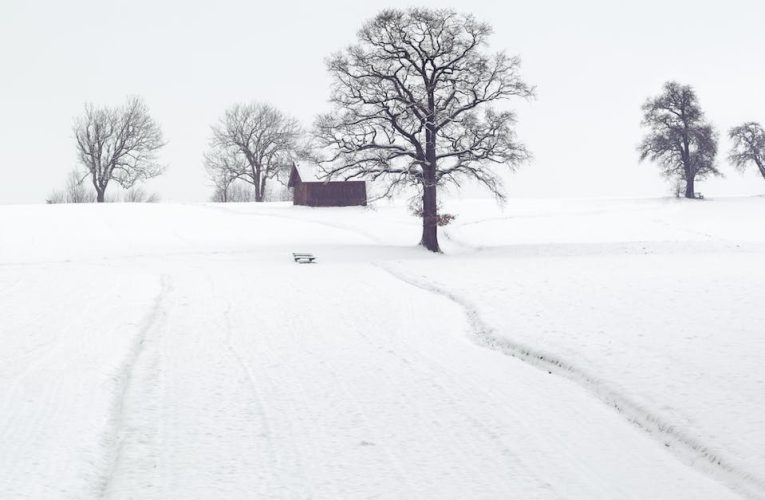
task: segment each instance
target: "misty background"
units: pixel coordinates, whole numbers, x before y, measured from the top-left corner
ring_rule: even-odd
[[[606,1],[556,2],[428,1],[410,2],[306,1],[272,2],[220,0],[213,2],[152,1],[146,0],[41,2],[2,0],[0,7],[0,203],[42,203],[50,191],[61,186],[76,161],[72,124],[87,101],[99,105],[121,105],[127,95],[143,95],[152,115],[160,124],[168,143],[159,155],[169,169],[144,185],[167,201],[208,201],[213,189],[201,163],[210,138],[210,127],[233,102],[265,101],[296,117],[309,129],[316,114],[328,110],[329,78],[323,61],[332,53],[352,43],[360,26],[384,8],[418,6],[443,7],[471,13],[495,26],[490,48],[523,58],[522,77],[538,88],[535,101],[513,101],[510,106],[518,112],[518,135],[536,157],[505,181],[510,197],[617,197],[670,195],[670,184],[651,163],[639,164],[636,147],[642,136],[640,107],[647,97],[658,94],[664,81],[674,80],[694,86],[707,117],[721,135],[718,164],[726,177],[699,182],[697,189],[707,196],[765,193],[765,185],[754,168],[742,175],[727,163],[727,129],[748,120],[765,122],[765,71],[763,65],[765,3],[754,1],[704,2],[651,0],[622,5]]]

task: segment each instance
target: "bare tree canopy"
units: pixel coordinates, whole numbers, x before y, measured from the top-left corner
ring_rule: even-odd
[[[291,165],[297,150],[302,131],[298,122],[270,105],[259,103],[235,104],[228,110],[218,124],[212,127],[213,137],[210,144],[211,148],[205,158],[206,165],[216,183],[242,179],[254,186],[256,201],[261,202],[265,199],[267,181],[285,172]]]
[[[79,160],[88,170],[97,195],[97,202],[103,202],[108,183],[113,180],[127,190],[137,182],[162,174],[163,168],[157,161],[156,153],[164,144],[160,128],[148,114],[148,110],[141,97],[130,97],[122,107],[105,107],[97,108],[89,104],[85,108],[85,114],[75,121],[74,130]]]
[[[380,179],[389,182],[388,194],[401,185],[414,185],[421,191],[423,228],[421,244],[432,251],[439,251],[437,235],[437,187],[448,182],[459,184],[462,179],[476,179],[498,196],[502,196],[500,179],[490,164],[514,167],[529,157],[527,150],[517,142],[512,128],[515,121],[513,112],[491,108],[493,103],[515,97],[531,98],[533,91],[519,76],[520,60],[502,53],[487,55],[483,50],[492,31],[490,26],[466,15],[447,10],[410,9],[405,11],[385,10],[365,25],[358,34],[359,43],[330,58],[328,68],[334,81],[331,97],[335,110],[319,117],[316,124],[318,145],[331,153],[324,166],[328,177]]]
[[[755,122],[749,122],[740,126],[732,128],[729,132],[729,137],[732,139],[733,143],[729,157],[730,161],[738,168],[743,171],[751,163],[755,164],[758,168],[763,178],[765,179],[765,131],[759,123]]]
[[[649,98],[643,106],[643,117],[642,126],[650,128],[648,133],[638,148],[641,161],[648,159],[657,163],[666,177],[684,180],[686,185],[685,198],[695,198],[695,180],[711,175],[721,175],[715,166],[717,150],[717,135],[711,126],[706,122],[695,93],[692,87],[668,81],[664,86],[662,94],[654,98]]]

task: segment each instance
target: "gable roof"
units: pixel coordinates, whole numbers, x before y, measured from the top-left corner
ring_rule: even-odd
[[[299,164],[293,164],[288,183],[288,187],[293,187],[297,184],[302,183],[320,182],[323,183],[327,182],[326,174],[319,165],[307,162],[304,162]]]

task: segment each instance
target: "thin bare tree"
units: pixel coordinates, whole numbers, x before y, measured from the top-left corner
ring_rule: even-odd
[[[246,161],[242,155],[234,151],[228,151],[224,149],[216,148],[204,154],[204,165],[209,177],[213,183],[214,187],[213,201],[222,202],[229,202],[231,187],[247,167]]]
[[[67,176],[65,188],[67,203],[93,203],[95,200],[94,192],[86,190],[86,186],[83,184],[84,180],[87,176],[77,169],[73,169]]]
[[[95,107],[90,104],[86,105],[84,115],[76,120],[74,130],[79,161],[84,165],[90,174],[91,180],[97,194],[97,202],[104,202],[107,185],[113,180],[125,189],[131,188],[137,181],[152,178],[162,173],[163,167],[157,161],[156,154],[164,144],[161,131],[157,124],[149,115],[147,107],[140,97],[130,97],[124,106],[116,107]]]
[[[218,124],[212,127],[213,137],[210,144],[211,150],[206,157],[208,168],[212,165],[218,179],[242,179],[254,186],[256,202],[264,201],[268,180],[275,178],[291,165],[302,131],[298,122],[270,105],[259,103],[233,105],[225,114]]]
[[[83,183],[88,174],[82,172],[75,168],[70,171],[67,176],[65,186],[63,190],[55,190],[50,193],[46,201],[50,204],[63,203],[91,203],[96,201],[96,196],[94,192],[87,190]]]
[[[729,137],[732,139],[733,143],[729,156],[729,160],[738,168],[743,171],[752,163],[756,166],[765,180],[765,131],[759,123],[755,122],[748,122],[740,126],[732,128],[729,132]]]
[[[529,158],[529,152],[516,140],[513,128],[516,119],[511,111],[494,109],[493,104],[516,97],[531,98],[534,90],[519,77],[520,60],[500,52],[491,56],[484,50],[492,30],[489,24],[450,10],[410,9],[406,10],[386,10],[364,25],[358,34],[358,43],[331,57],[327,65],[333,80],[331,99],[335,110],[316,119],[317,145],[330,153],[323,164],[328,178],[363,178],[388,182],[386,195],[403,186],[416,186],[422,198],[422,246],[434,252],[440,251],[437,232],[438,214],[437,188],[449,182],[458,185],[465,179],[475,179],[498,197],[503,197],[500,177],[492,165],[505,165],[513,168]]]
[[[122,197],[122,201],[126,203],[157,203],[160,201],[160,197],[155,193],[150,193],[146,191],[140,186],[136,186],[126,191],[125,191]]]
[[[721,175],[715,165],[717,150],[717,136],[711,125],[706,122],[693,87],[675,82],[666,82],[659,96],[647,100],[643,106],[643,126],[648,127],[649,131],[638,148],[641,161],[647,159],[658,163],[665,177],[678,179],[685,182],[685,198],[695,198],[695,181],[710,175]]]

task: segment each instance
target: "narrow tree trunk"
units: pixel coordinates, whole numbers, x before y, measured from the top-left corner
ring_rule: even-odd
[[[255,192],[255,202],[262,202],[262,197],[260,188],[261,186],[261,169],[257,165],[254,160],[248,156],[248,161],[250,161],[251,174],[252,182]]]
[[[683,132],[683,143],[681,152],[686,182],[686,186],[685,197],[688,199],[695,199],[695,194],[694,184],[695,178],[695,168],[691,161],[690,146],[690,138],[687,123],[685,119],[685,112],[684,109],[682,117],[685,124]]]
[[[260,185],[260,197],[257,201],[263,202],[265,199],[266,187],[267,177],[266,175],[262,175],[262,177]]]
[[[759,160],[755,160],[759,170],[763,178],[765,179],[765,163],[762,162],[764,161]]]
[[[695,182],[694,176],[693,176],[688,175],[686,181],[686,186],[685,197],[690,199],[694,199],[695,197],[694,180]]]
[[[97,195],[97,203],[104,203],[105,187],[102,188],[97,175],[96,174],[96,169],[94,165],[91,165],[91,181],[93,186],[96,191]]]
[[[260,169],[256,167],[254,178],[255,198],[255,202],[263,202],[263,196],[261,186],[262,180],[261,176],[263,175]]]
[[[425,180],[423,188],[422,205],[423,209],[422,213],[423,227],[422,238],[420,244],[432,252],[440,252],[438,241],[437,228],[438,230],[437,189],[435,181],[435,176],[433,172],[425,172]]]

